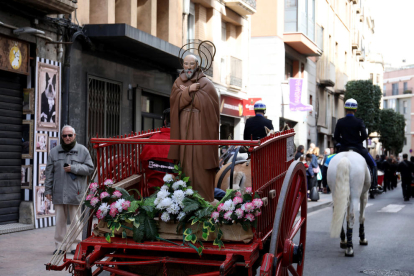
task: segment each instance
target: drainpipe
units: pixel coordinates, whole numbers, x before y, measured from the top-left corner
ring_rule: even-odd
[[[57,58],[58,62],[61,62],[62,61],[63,53],[63,44],[58,44],[57,54]],[[63,18],[63,14],[59,14],[57,17],[61,19]],[[57,40],[58,41],[60,41],[62,38],[62,36],[58,35]]]
[[[64,65],[63,70],[63,74],[64,88],[62,92],[64,93],[63,98],[62,113],[62,121],[63,125],[69,124],[69,98],[70,76],[70,65],[72,45],[78,37],[83,37],[88,44],[92,48],[93,45],[89,39],[82,30],[81,30],[74,33],[71,38],[71,43],[66,45],[66,52]]]

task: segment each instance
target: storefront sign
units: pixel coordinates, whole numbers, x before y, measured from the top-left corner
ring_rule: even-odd
[[[4,70],[20,74],[29,75],[29,44],[21,41],[9,38],[4,36],[0,36],[0,70]]]
[[[254,109],[254,103],[258,101],[263,99],[261,98],[248,98],[247,100],[243,100],[243,115],[246,116],[255,116]]]
[[[303,85],[303,79],[299,78],[290,78],[289,81],[289,85],[290,93],[289,97],[290,101],[289,103],[289,107],[291,111],[312,111],[314,106],[310,105],[302,104],[301,101],[301,97]]]
[[[221,96],[220,114],[233,116],[237,117],[241,117],[244,115],[243,112],[243,101],[239,99],[237,99],[230,97],[225,96]]]

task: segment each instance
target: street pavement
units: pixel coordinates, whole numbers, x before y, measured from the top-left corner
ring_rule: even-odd
[[[66,271],[61,272],[53,271],[45,271],[45,264],[50,261],[54,247],[54,227],[37,229],[0,235],[0,276],[19,276],[58,275],[62,276],[71,275]],[[328,232],[331,212],[331,208],[325,208],[331,205],[331,195],[320,194],[320,200],[317,202],[308,201],[308,211],[309,215],[307,256],[305,266],[306,270],[315,272],[307,272],[306,275],[337,275],[335,274],[320,274],[311,269],[321,265],[314,262],[322,259],[316,255],[324,253],[333,252],[338,256],[336,261],[343,260],[342,256],[343,254],[339,247],[339,242],[336,240],[330,240]],[[371,233],[371,219],[368,215],[367,232],[369,240]],[[336,246],[326,246],[324,243],[328,241]],[[356,253],[358,257],[359,251],[357,248]],[[69,259],[74,255],[68,254]],[[325,248],[330,251],[323,250],[321,246]],[[324,220],[321,225],[320,219]],[[400,202],[399,197],[396,201]],[[110,275],[102,273],[101,275]],[[376,248],[372,246],[368,248]],[[391,246],[395,250],[391,243]]]
[[[413,197],[408,203],[403,201],[401,185],[399,184],[397,188],[368,201],[368,206],[366,210],[365,232],[369,245],[364,247],[359,245],[358,231],[359,227],[359,220],[356,220],[353,239],[355,255],[352,259],[344,256],[344,249],[340,249],[340,238],[330,238],[330,227],[332,212],[332,207],[322,209],[308,215],[305,267],[305,276],[326,276],[330,275],[335,276],[371,275],[404,276],[414,275],[414,240],[413,236],[414,224],[414,201]],[[359,219],[359,213],[355,218]]]

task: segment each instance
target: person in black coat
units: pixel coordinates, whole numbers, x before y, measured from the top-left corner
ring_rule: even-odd
[[[340,152],[347,151],[350,147],[354,148],[357,152],[363,156],[372,173],[371,187],[371,191],[378,191],[377,182],[377,166],[373,158],[363,146],[363,141],[366,140],[368,136],[364,122],[360,119],[355,117],[355,112],[356,114],[358,103],[352,98],[345,101],[346,117],[339,119],[336,125],[334,136],[335,141],[341,144]]]
[[[264,115],[266,111],[266,105],[261,101],[257,101],[254,106],[254,109],[256,116],[250,118],[246,120],[246,122],[244,132],[244,140],[258,140],[263,138],[267,136],[267,134],[265,128],[266,127],[270,130],[274,130],[272,123],[272,121],[265,118],[264,119]]]
[[[304,147],[303,145],[299,145],[299,146],[295,155],[294,160],[299,160],[299,159],[304,153]]]
[[[392,169],[392,160],[393,159],[389,158],[382,163],[382,168],[384,172],[384,182],[383,191],[386,192],[386,191],[391,189],[391,185],[392,175],[393,174]]]
[[[412,163],[408,161],[408,156],[407,154],[403,154],[403,160],[402,162],[398,164],[398,168],[397,169],[401,174],[402,186],[404,201],[409,201],[410,195],[411,182],[412,178],[413,165]]]

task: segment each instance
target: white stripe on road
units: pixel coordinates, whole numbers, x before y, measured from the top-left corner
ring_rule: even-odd
[[[394,213],[398,212],[405,207],[405,205],[401,205],[391,204],[387,206],[378,211],[379,212],[383,212]]]

